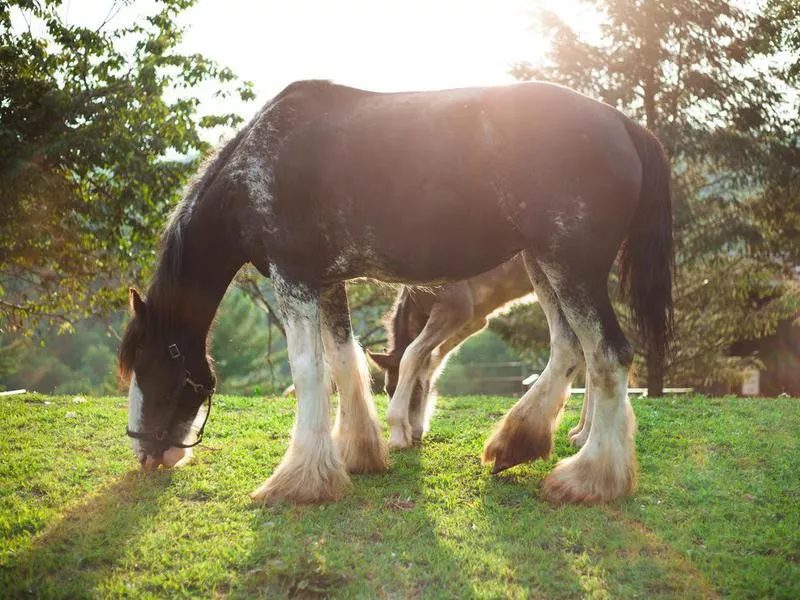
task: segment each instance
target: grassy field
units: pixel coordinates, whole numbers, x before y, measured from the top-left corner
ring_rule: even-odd
[[[223,397],[218,400],[194,464],[182,470],[140,473],[124,436],[126,399],[28,396],[0,398],[0,597],[331,597],[450,598],[454,597],[645,598],[670,597],[800,597],[800,401],[793,399],[680,398],[633,400],[639,420],[640,487],[632,497],[605,507],[551,507],[538,497],[541,481],[557,459],[570,454],[565,431],[577,422],[579,406],[572,402],[559,429],[554,459],[520,466],[494,478],[478,460],[484,439],[513,399],[471,397],[442,399],[424,446],[392,456],[392,468],[383,475],[354,477],[354,490],[342,501],[324,506],[253,506],[246,495],[267,477],[284,453],[293,417],[293,401]]]

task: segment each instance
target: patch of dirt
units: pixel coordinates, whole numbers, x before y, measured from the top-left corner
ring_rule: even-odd
[[[396,511],[407,511],[413,509],[416,505],[416,501],[411,498],[412,497],[403,498],[398,495],[393,495],[384,502],[384,507]]]

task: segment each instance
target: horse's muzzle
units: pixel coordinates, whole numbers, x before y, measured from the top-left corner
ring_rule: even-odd
[[[160,466],[164,466],[165,468],[178,467],[187,463],[193,454],[191,448],[186,448],[170,447],[162,451],[150,453],[138,446],[135,450],[136,456],[143,470],[148,471],[155,470]]]

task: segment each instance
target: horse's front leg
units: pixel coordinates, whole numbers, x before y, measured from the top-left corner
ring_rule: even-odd
[[[332,370],[338,391],[339,399],[336,421],[333,430],[333,439],[349,473],[371,473],[383,471],[387,465],[387,453],[370,390],[369,374],[364,353],[352,334],[345,283],[341,282],[327,288],[321,296],[323,341],[328,364]]]
[[[285,326],[290,364],[296,391],[297,403],[297,415],[289,447],[282,461],[268,480],[251,494],[252,499],[271,503],[283,501],[302,503],[324,502],[338,498],[349,485],[350,481],[344,464],[333,442],[330,429],[330,410],[323,361],[323,346],[321,334],[319,292],[304,285],[289,282],[271,265],[270,272]]]
[[[419,378],[415,384],[410,402],[409,413],[409,423],[411,428],[413,444],[421,441],[426,429],[426,418],[432,390],[431,385],[431,377],[432,371],[431,364],[434,359],[434,352],[421,368]]]
[[[419,396],[419,401],[415,408],[413,400],[409,418],[412,431],[412,438],[415,443],[420,441],[427,430],[436,404],[436,396],[435,383],[443,369],[443,365],[451,352],[452,352],[469,337],[486,327],[487,321],[485,317],[478,317],[471,321],[449,337],[430,354],[430,359],[425,363],[420,376],[419,384],[415,389],[415,395]]]
[[[446,304],[442,303],[435,305],[425,326],[420,334],[406,349],[400,363],[398,385],[391,399],[386,417],[390,427],[390,447],[401,449],[411,446],[413,439],[413,432],[409,417],[410,404],[416,386],[422,386],[423,369],[430,359],[432,351],[459,329],[463,323],[463,317]],[[424,391],[421,387],[419,391]]]

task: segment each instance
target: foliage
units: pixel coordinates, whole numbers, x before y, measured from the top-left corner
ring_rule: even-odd
[[[521,361],[520,353],[489,328],[471,337],[448,359],[444,370],[434,386],[441,395],[460,395],[465,393],[517,394],[523,387],[521,381],[532,372],[531,365]]]
[[[350,309],[353,332],[363,347],[373,349],[383,347],[386,343],[387,339],[383,321],[393,304],[397,291],[397,286],[367,279],[360,279],[347,282],[348,305]],[[252,267],[245,267],[237,276],[237,284],[253,303],[262,308],[267,314],[270,321],[278,326],[281,334],[285,336],[277,304],[277,300],[270,280],[262,276]]]
[[[800,260],[800,230],[797,219],[800,197],[800,101],[790,90],[800,74],[800,51],[796,3],[772,0],[758,14],[723,0],[691,0],[663,3],[630,0],[606,0],[590,3],[601,17],[597,40],[570,27],[552,12],[541,13],[540,22],[551,38],[551,50],[546,65],[517,64],[512,71],[519,79],[541,78],[557,81],[597,97],[645,123],[665,144],[673,163],[674,212],[678,270],[675,285],[677,329],[674,360],[669,366],[668,379],[681,384],[706,386],[715,381],[735,379],[743,366],[754,363],[754,359],[728,356],[731,345],[738,340],[762,337],[775,331],[779,322],[800,311],[797,270]]]
[[[383,348],[387,343],[387,335],[383,319],[392,308],[399,286],[388,284],[373,280],[356,280],[348,282],[347,286],[348,294],[348,301],[351,311],[351,320],[354,333],[363,347],[371,349]]]
[[[489,328],[519,352],[519,354],[531,362],[537,371],[543,370],[548,360],[550,348],[550,340],[549,329],[542,306],[538,303],[516,303],[490,321]]]
[[[521,465],[493,478],[477,459],[488,433],[513,400],[488,397],[443,398],[422,446],[394,454],[391,469],[383,475],[353,476],[354,489],[343,500],[323,506],[252,506],[246,495],[268,476],[287,447],[294,411],[294,401],[219,397],[194,463],[183,470],[141,473],[124,435],[127,410],[123,398],[89,398],[79,405],[66,398],[31,395],[2,399],[0,416],[0,597],[374,597],[713,598],[717,597],[800,598],[800,515],[798,483],[800,408],[796,399],[764,400],[692,397],[632,400],[638,417],[639,489],[631,497],[605,507],[552,507],[538,498],[542,479],[556,459]],[[571,402],[556,433],[556,458],[571,455],[565,432],[578,421],[579,403]],[[382,396],[378,402],[382,419],[386,403]]]
[[[60,334],[51,331],[36,342],[30,338],[9,334],[0,334],[0,388],[37,390],[46,393],[69,394],[104,394],[119,392],[119,383],[116,373],[116,351],[117,339],[112,331],[99,322],[78,321],[70,333]],[[117,317],[117,325],[122,321]]]
[[[74,322],[76,317],[103,313],[123,305],[127,283],[141,280],[154,259],[158,236],[184,182],[197,166],[194,158],[209,149],[200,136],[201,128],[236,125],[242,118],[232,114],[199,116],[197,99],[190,91],[205,81],[219,86],[219,96],[237,92],[244,100],[253,97],[248,83],[235,87],[235,74],[198,54],[186,55],[176,51],[182,34],[175,17],[192,4],[192,0],[158,0],[155,11],[135,23],[113,27],[114,16],[131,0],[117,0],[105,21],[95,29],[65,22],[60,0],[13,0],[0,4],[0,294],[4,331]]]
[[[222,393],[251,394],[278,394],[291,383],[285,339],[266,313],[258,308],[240,288],[234,286],[228,292],[222,302],[212,333],[211,354],[214,360],[219,383],[218,387]]]
[[[116,356],[119,332],[127,318],[127,314],[115,313],[110,327],[99,320],[78,321],[68,333],[48,332],[38,340],[11,334],[0,335],[0,388],[23,388],[48,393],[89,393],[98,394],[118,392],[120,383],[116,375]],[[279,393],[291,383],[285,340],[276,327],[238,288],[233,287],[226,295],[220,307],[211,336],[211,352],[214,357],[220,392],[257,395]]]

